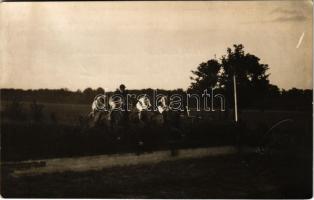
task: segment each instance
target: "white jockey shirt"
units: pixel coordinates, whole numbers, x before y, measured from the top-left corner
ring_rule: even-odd
[[[151,106],[150,100],[146,97],[143,97],[139,99],[136,105],[136,107],[139,111],[148,110]]]

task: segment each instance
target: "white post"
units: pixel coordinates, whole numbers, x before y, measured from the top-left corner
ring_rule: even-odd
[[[237,124],[238,120],[238,115],[237,102],[237,98],[236,83],[236,79],[235,75],[233,75],[233,79],[234,93],[234,105],[235,117],[235,121]]]
[[[186,106],[187,116],[190,117],[190,111],[188,107],[189,106]]]

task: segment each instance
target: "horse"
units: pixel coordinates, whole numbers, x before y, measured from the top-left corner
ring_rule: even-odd
[[[107,125],[108,127],[108,123],[110,119],[110,113],[106,108],[106,103],[103,97],[101,96],[97,96],[92,103],[91,110],[91,111],[88,115],[89,123],[89,127],[94,127],[98,126]]]

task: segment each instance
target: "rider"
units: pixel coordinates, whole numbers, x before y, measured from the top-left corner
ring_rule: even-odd
[[[97,94],[97,96],[95,97],[91,107],[92,109],[89,115],[90,118],[93,119],[93,123],[96,124],[100,123],[103,116],[108,113],[107,111],[108,105],[106,99],[107,97],[105,92],[105,90],[103,94]]]
[[[164,111],[168,111],[168,107],[166,103],[167,99],[167,98],[166,96],[162,96],[157,102],[157,108],[159,113],[162,114],[163,114]]]
[[[142,112],[145,111],[149,110],[151,108],[151,104],[149,98],[145,95],[139,99],[136,105],[136,107],[138,111],[138,116],[139,120],[142,120]]]
[[[121,84],[118,89],[113,93],[116,95],[120,95],[118,96],[122,97],[122,105],[121,107],[124,114],[124,117],[127,121],[128,117],[128,113],[129,115],[128,108],[127,95],[126,86],[123,84]]]
[[[104,110],[108,107],[106,104],[106,97],[105,90],[103,94],[97,94],[97,96],[95,97],[91,107],[92,109],[92,110],[89,115],[89,116],[94,117],[96,113]]]

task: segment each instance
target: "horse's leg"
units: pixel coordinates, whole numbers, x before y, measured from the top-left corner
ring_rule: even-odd
[[[108,113],[108,120],[111,120],[111,117],[112,111],[111,109]]]
[[[138,113],[138,120],[141,121],[142,117],[140,110]]]
[[[93,118],[94,116],[94,112],[92,111],[88,114],[88,118]]]

